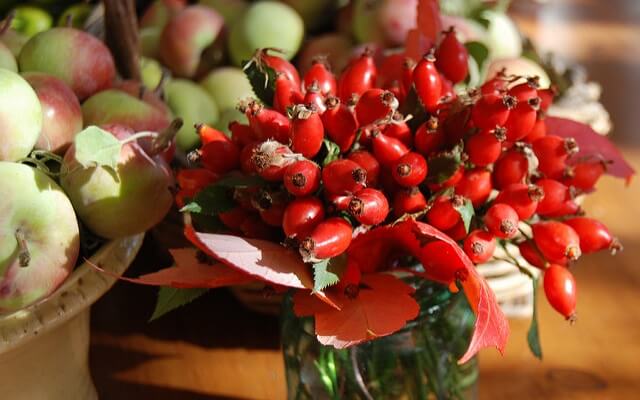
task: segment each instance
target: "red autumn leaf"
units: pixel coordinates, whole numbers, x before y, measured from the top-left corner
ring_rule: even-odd
[[[498,304],[495,295],[484,278],[479,275],[472,263],[468,258],[461,247],[447,235],[427,224],[410,220],[404,224],[413,224],[413,232],[419,235],[439,239],[451,245],[451,251],[458,256],[457,261],[464,265],[468,274],[466,278],[460,277],[464,291],[469,303],[476,315],[476,320],[473,335],[467,351],[458,362],[463,363],[470,360],[481,348],[495,346],[502,354],[506,345],[510,331],[507,319]],[[428,265],[428,260],[420,259],[422,263]]]
[[[625,179],[628,182],[635,173],[634,169],[624,160],[623,156],[614,144],[606,137],[595,132],[589,125],[568,119],[555,117],[547,117],[545,121],[547,129],[547,133],[567,138],[574,138],[578,144],[579,148],[579,152],[573,156],[570,162],[575,162],[582,159],[591,157],[597,159],[610,162],[607,166],[606,172],[613,176]]]
[[[325,345],[331,345],[337,348],[344,348],[370,340],[391,334],[402,328],[409,321],[417,317],[419,310],[419,306],[410,294],[414,292],[413,288],[392,275],[384,274],[370,274],[363,277],[358,295],[352,299],[347,297],[342,293],[333,293],[336,302],[341,306],[341,310],[332,309],[311,296],[306,291],[298,291],[294,297],[294,311],[299,316],[315,315],[315,329],[318,340]]]
[[[442,30],[442,26],[440,17],[439,0],[419,0],[417,8],[417,26],[423,37],[433,45],[437,42],[439,35]]]
[[[487,283],[476,271],[473,265],[460,246],[447,235],[427,224],[410,219],[393,226],[386,226],[374,229],[356,238],[349,249],[349,259],[354,261],[365,271],[378,271],[388,267],[387,262],[395,254],[409,253],[418,259],[425,268],[425,273],[420,275],[452,287],[457,278],[461,280],[464,288],[465,295],[477,317],[473,335],[469,348],[460,361],[466,361],[483,347],[496,346],[501,353],[504,349],[509,333],[508,323]],[[442,249],[441,254],[446,253],[450,259],[444,264],[434,263],[424,251],[424,245],[435,240],[441,241],[450,246]]]
[[[170,251],[176,263],[176,266],[163,269],[159,271],[143,275],[137,278],[122,277],[112,273],[92,264],[92,266],[102,272],[124,281],[140,284],[156,286],[168,286],[178,288],[212,288],[245,284],[257,281],[256,279],[242,272],[220,263],[212,265],[200,262],[196,256],[196,249],[190,248],[184,249],[171,249]]]
[[[300,289],[313,289],[314,283],[310,268],[302,260],[300,255],[274,242],[255,239],[249,239],[231,235],[213,234],[197,232],[188,224],[185,228],[185,236],[195,245],[210,256],[259,280],[273,284]],[[326,302],[334,306],[329,298],[322,292],[317,291],[313,293]]]

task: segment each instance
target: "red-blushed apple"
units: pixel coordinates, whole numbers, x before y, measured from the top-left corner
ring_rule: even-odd
[[[297,64],[302,74],[305,72],[313,65],[313,59],[318,56],[326,56],[328,62],[333,72],[337,74],[345,68],[352,56],[353,43],[349,37],[345,35],[336,33],[331,33],[317,36],[308,40],[302,49],[298,58]]]
[[[89,98],[82,105],[82,109],[83,119],[85,126],[96,125],[119,124],[127,126],[135,131],[157,131],[165,129],[170,124],[170,115],[163,111],[137,97],[135,97],[123,91],[114,89],[109,89],[98,93]]]
[[[176,142],[179,149],[185,152],[191,150],[199,144],[200,140],[194,129],[194,124],[199,123],[205,123],[211,126],[215,126],[219,118],[219,110],[216,104],[206,91],[200,86],[192,81],[181,79],[173,79],[166,84],[165,89],[168,104],[175,116],[183,119],[184,124],[177,135]]]
[[[159,57],[160,36],[165,26],[172,17],[183,9],[186,5],[185,0],[156,0],[147,8],[140,19],[139,28],[139,32],[140,50],[142,55],[148,57],[155,58]]]
[[[19,67],[21,72],[29,72],[33,71],[51,74],[63,80],[74,92],[81,101],[94,94],[111,86],[116,74],[113,57],[106,45],[90,34],[76,29],[58,27],[38,34],[29,40],[24,46],[18,58]]]
[[[146,231],[161,221],[170,209],[173,201],[173,197],[170,189],[174,184],[170,168],[161,156],[149,156],[132,136],[134,132],[126,127],[108,126],[114,136],[123,143],[115,170],[105,166],[85,166],[77,159],[76,146],[77,141],[73,143],[63,158],[61,184],[71,201],[79,217],[90,230],[99,236],[110,239],[132,235]]]
[[[22,75],[36,92],[42,106],[43,122],[42,130],[34,148],[50,151],[61,154],[66,150],[73,140],[75,134],[81,131],[83,127],[82,113],[79,101],[71,89],[61,80],[52,75],[36,72],[27,72]]]
[[[163,28],[171,18],[173,16],[182,10],[186,5],[186,0],[156,0],[147,8],[140,19],[139,26],[141,28],[156,27]]]
[[[30,38],[8,27],[4,28],[0,25],[0,41],[10,50],[13,55],[17,58],[22,48]]]
[[[123,80],[115,83],[112,90],[119,90],[139,99],[150,105],[167,115],[171,115],[171,111],[164,101],[160,97],[157,92],[143,85],[141,82],[133,80]]]
[[[201,54],[214,43],[224,24],[223,18],[214,10],[205,6],[194,5],[186,8],[173,17],[164,28],[160,41],[160,56],[165,65],[176,75],[189,78],[195,76],[201,63]]]
[[[56,183],[41,171],[23,164],[0,161],[0,219],[0,312],[18,310],[43,298],[52,293],[67,277],[75,265],[79,252],[79,229],[74,211],[68,198]]]
[[[373,2],[366,0],[355,0],[353,8],[353,36],[361,43],[366,43],[371,42],[383,45],[396,46],[403,44],[406,38],[408,31],[416,27],[417,0],[385,0]]]
[[[8,47],[1,42],[0,43],[0,68],[6,69],[14,72],[18,72],[17,63],[15,58]]]
[[[4,69],[0,69],[0,161],[16,161],[26,156],[30,153],[37,141],[41,131],[43,118],[41,104],[33,88],[17,73]]]

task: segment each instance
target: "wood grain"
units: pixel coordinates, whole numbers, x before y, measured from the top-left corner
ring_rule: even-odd
[[[145,323],[153,308],[154,290],[119,283],[116,288],[96,305],[93,315],[91,366],[98,389],[104,399],[281,399],[285,397],[283,363],[278,347],[278,319],[253,313],[243,308],[224,290],[214,292],[193,304],[156,322]],[[492,349],[481,352],[480,399],[632,399],[640,392],[640,382],[637,378],[640,354],[640,269],[637,264],[640,257],[640,188],[636,182],[627,188],[620,180],[604,178],[597,193],[587,199],[585,207],[590,214],[606,223],[624,243],[625,251],[613,257],[601,253],[581,259],[575,270],[579,288],[578,323],[571,327],[549,307],[542,297],[539,302],[541,334],[544,360],[539,362],[527,351],[526,338],[529,320],[513,320],[511,338],[504,357]],[[614,137],[636,169],[640,169],[640,126],[636,109],[640,101],[640,2],[629,0],[602,1],[594,0],[550,1],[544,6],[525,0],[514,2],[513,10],[524,29],[544,48],[557,50],[571,59],[585,64],[591,76],[603,84],[605,106],[612,112],[616,127]],[[150,239],[134,268],[133,274],[154,269],[168,262]]]

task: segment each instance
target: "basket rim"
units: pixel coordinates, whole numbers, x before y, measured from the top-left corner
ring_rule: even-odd
[[[77,267],[59,288],[48,297],[19,310],[4,314],[0,314],[0,355],[16,348],[70,320],[81,312],[87,309],[111,287],[132,262],[141,247],[145,233],[135,235],[112,240],[101,246],[89,260],[93,265],[98,265],[113,276],[98,271],[86,262]]]

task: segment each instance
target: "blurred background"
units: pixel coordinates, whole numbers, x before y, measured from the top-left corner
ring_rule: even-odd
[[[98,391],[103,399],[285,399],[283,362],[281,358],[277,317],[253,312],[241,304],[228,290],[214,290],[189,306],[151,323],[147,322],[155,304],[157,289],[120,282],[94,306],[92,325],[91,368]],[[590,215],[603,221],[622,241],[626,250],[612,258],[607,254],[597,254],[582,258],[574,270],[579,288],[578,323],[571,326],[554,312],[544,300],[539,302],[541,340],[544,354],[543,362],[533,358],[525,342],[529,319],[511,320],[512,335],[504,358],[491,349],[481,352],[480,399],[632,399],[640,392],[637,368],[640,351],[640,312],[638,290],[640,275],[636,260],[640,257],[640,189],[635,181],[628,186],[621,181],[606,177],[600,182],[597,194],[589,197],[584,206]],[[577,76],[600,85],[589,88],[610,114],[602,121],[625,156],[637,171],[640,167],[640,30],[640,0],[512,0],[507,11],[524,35],[530,38],[541,54],[553,53],[556,61],[563,65],[578,65]],[[149,235],[129,274],[136,276],[171,264],[165,245]],[[25,2],[14,0],[0,0],[0,11]],[[143,11],[151,1],[137,1],[139,11]],[[467,0],[446,0],[453,7]]]

